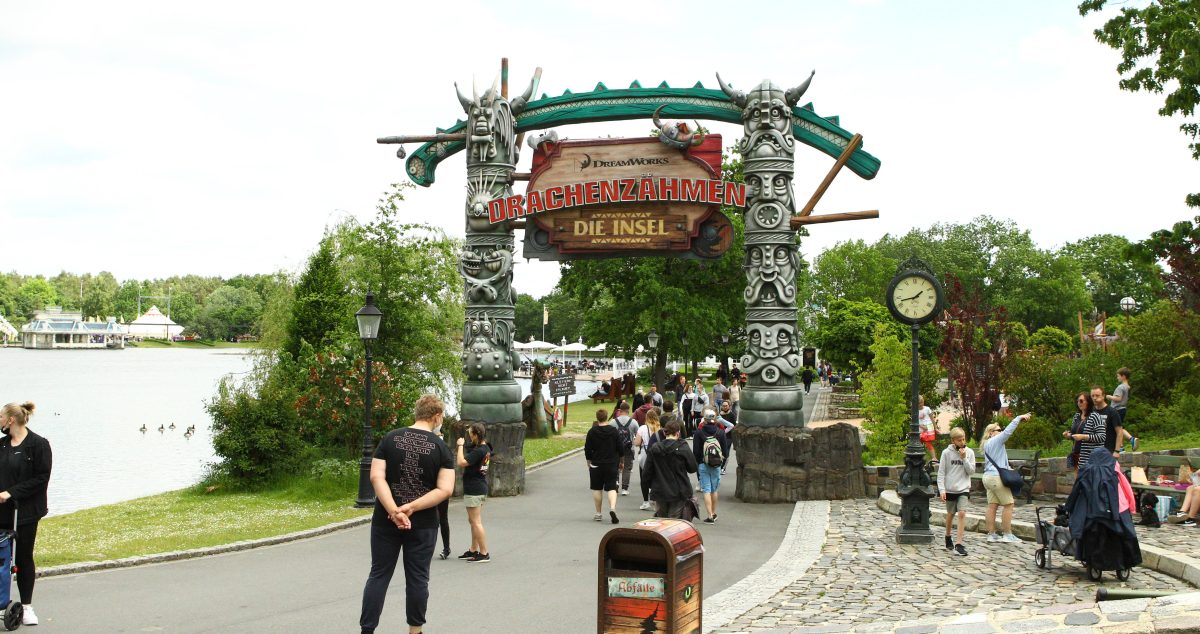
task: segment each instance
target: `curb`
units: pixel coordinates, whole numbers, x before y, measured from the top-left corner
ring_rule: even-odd
[[[159,563],[170,562],[235,552],[276,545],[321,536],[342,530],[357,527],[369,523],[372,516],[368,514],[366,516],[344,520],[319,527],[276,536],[240,541],[227,544],[180,551],[174,551],[102,561],[90,561],[67,564],[39,569],[37,573],[38,578],[49,577],[131,567]],[[582,452],[584,448],[578,448],[526,467],[526,473],[542,469],[567,459]]]
[[[724,627],[747,612],[766,603],[800,577],[820,558],[829,522],[830,502],[826,500],[802,501],[796,503],[783,539],[774,554],[757,569],[746,577],[707,599],[703,607],[703,629],[705,633]]]
[[[1184,581],[1195,587],[1200,587],[1200,560],[1180,553],[1145,544],[1139,544],[1143,559],[1141,566]],[[882,491],[877,501],[878,508],[890,514],[898,516],[900,511],[900,500],[895,490]],[[1013,520],[1011,526],[1013,533],[1026,541],[1036,541],[1036,530],[1034,524],[1028,522]],[[986,533],[986,519],[982,516],[968,513],[964,525],[967,531]],[[945,511],[930,509],[930,526],[943,524],[945,520]]]

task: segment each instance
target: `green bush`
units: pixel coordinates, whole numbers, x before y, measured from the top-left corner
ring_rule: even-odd
[[[1132,401],[1127,416],[1131,433],[1137,436],[1160,438],[1167,438],[1184,435],[1196,431],[1196,417],[1200,407],[1200,395],[1189,392],[1181,386],[1175,390],[1164,403],[1157,405],[1140,403],[1136,400]]]
[[[212,419],[214,452],[224,460],[222,470],[231,478],[251,484],[262,483],[305,462],[299,458],[307,455],[307,450],[299,438],[297,413],[294,405],[296,393],[284,383],[269,376],[262,380],[252,379],[240,385],[227,378],[220,383],[216,397],[205,406]]]
[[[1037,449],[1048,450],[1058,445],[1063,439],[1061,434],[1065,429],[1046,418],[1036,416],[1021,423],[1006,446],[1016,449]]]
[[[863,458],[865,464],[897,464],[903,460],[903,454],[911,424],[910,412],[911,368],[911,347],[897,339],[889,328],[882,325],[875,330],[875,338],[870,347],[873,364],[862,374],[861,403],[865,417],[864,428],[868,433]],[[920,390],[930,408],[935,410],[942,399],[935,385],[941,375],[935,362],[921,360]]]
[[[1054,326],[1046,326],[1033,333],[1029,338],[1028,343],[1031,348],[1044,347],[1055,353],[1062,354],[1068,353],[1074,349],[1074,340],[1068,332]]]

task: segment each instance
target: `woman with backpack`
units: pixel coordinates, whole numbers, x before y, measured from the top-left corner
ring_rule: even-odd
[[[703,523],[712,524],[717,520],[718,491],[722,474],[730,448],[729,441],[712,408],[703,410],[703,422],[693,435],[693,451],[698,467],[698,478],[708,516]]]
[[[660,433],[660,417],[657,408],[651,407],[645,414],[645,424],[638,427],[637,434],[634,443],[638,450],[639,477],[643,502],[640,506],[639,510],[651,510],[653,507],[649,497],[650,491],[650,480],[644,476],[644,471],[648,452],[653,438],[655,442],[663,439]]]

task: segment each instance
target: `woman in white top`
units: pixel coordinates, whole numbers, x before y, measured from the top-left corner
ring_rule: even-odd
[[[920,439],[926,448],[929,454],[929,461],[933,466],[938,464],[937,456],[932,442],[936,439],[936,428],[932,418],[931,409],[925,405],[925,400],[923,396],[919,396],[918,418],[920,435]]]
[[[660,415],[657,407],[652,407],[645,413],[645,424],[639,426],[633,443],[638,453],[639,478],[643,500],[639,510],[654,510],[654,504],[649,500],[650,486],[650,481],[641,475],[646,463],[646,455],[651,443],[651,438],[660,430]]]

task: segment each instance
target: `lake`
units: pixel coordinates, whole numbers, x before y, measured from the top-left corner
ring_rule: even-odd
[[[204,407],[222,377],[243,375],[251,369],[253,356],[237,349],[28,350],[0,347],[0,403],[31,400],[38,407],[28,427],[51,442],[54,454],[54,467],[49,488],[50,515],[59,515],[82,509],[187,487],[201,480],[208,464],[217,460],[212,448],[210,421]],[[579,381],[576,389],[585,396],[595,389],[595,383]],[[197,428],[193,437],[186,438],[183,431],[192,424]],[[530,381],[519,380],[527,395]],[[138,431],[145,424],[147,432]]]

